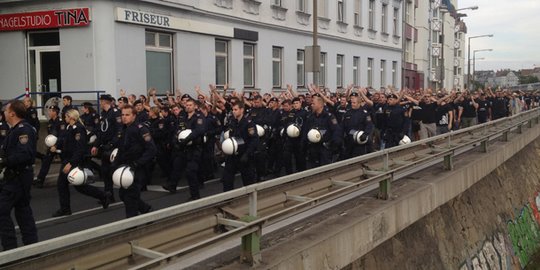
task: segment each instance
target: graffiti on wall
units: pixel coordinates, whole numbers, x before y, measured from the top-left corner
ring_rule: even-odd
[[[484,243],[481,249],[473,256],[461,265],[460,270],[504,270],[511,269],[511,253],[507,245],[507,241],[502,233],[498,233],[491,238],[492,239],[487,239]]]
[[[516,219],[507,222],[509,234],[515,254],[518,257],[521,267],[525,267],[531,260],[532,256],[536,254],[540,247],[540,215],[538,210],[540,202],[540,196],[537,192],[534,197],[530,199],[521,211]]]

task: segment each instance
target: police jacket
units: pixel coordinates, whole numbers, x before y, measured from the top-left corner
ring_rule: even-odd
[[[110,108],[108,111],[102,110],[99,122],[99,127],[96,132],[97,138],[93,146],[107,146],[111,149],[118,144],[122,131],[122,124],[121,111],[115,108]]]
[[[222,123],[217,116],[209,113],[206,117],[206,132],[207,142],[212,143],[216,142],[215,141],[217,136],[219,136],[223,128]]]
[[[87,131],[94,132],[96,128],[99,124],[100,122],[99,115],[96,113],[85,113],[81,115],[80,118],[84,125]]]
[[[268,114],[269,110],[268,109],[264,107],[254,108],[252,107],[249,112],[247,118],[249,119],[256,124],[263,126],[265,125],[269,125],[269,118]]]
[[[166,122],[164,118],[160,118],[159,117],[152,119],[150,118],[148,121],[148,125],[153,139],[156,145],[163,145],[169,143],[170,137],[170,133],[166,124]]]
[[[383,119],[384,123],[382,125],[384,131],[396,134],[404,133],[406,124],[405,117],[405,109],[399,105],[387,106],[384,111],[385,118]]]
[[[6,137],[9,130],[9,126],[6,122],[2,121],[0,121],[0,146],[2,145]]]
[[[65,132],[66,127],[66,123],[63,121],[58,117],[55,119],[49,119],[47,127],[47,130],[48,134],[51,134],[59,138],[63,136]]]
[[[185,117],[181,117],[177,130],[175,134],[177,134],[183,130],[187,129],[191,129],[191,133],[185,140],[186,143],[191,141],[192,142],[191,146],[201,145],[203,142],[203,138],[206,131],[206,124],[205,117],[201,113],[196,111],[192,114],[191,118],[186,112]],[[177,139],[175,136],[174,140],[177,141]]]
[[[124,125],[118,145],[118,152],[115,161],[115,165],[126,164],[136,167],[150,162],[155,157],[157,150],[153,140],[149,129],[144,125],[135,121],[129,125]]]
[[[83,161],[87,152],[87,137],[86,130],[82,124],[78,123],[74,125],[67,127],[64,135],[64,139],[57,145],[57,148],[62,150],[60,155],[63,163],[70,163],[74,167],[79,166]]]
[[[245,154],[250,155],[254,153],[259,143],[259,139],[255,125],[255,123],[245,117],[243,117],[239,120],[233,117],[229,123],[230,137],[235,137],[243,139],[245,144],[244,147],[240,147],[238,155],[241,156]]]
[[[23,120],[11,128],[7,133],[7,136],[2,147],[7,168],[17,171],[34,164],[36,152],[36,142],[37,138],[36,131],[27,121]]]
[[[37,111],[34,107],[28,107],[26,113],[26,121],[36,129],[36,132],[38,132],[40,128],[40,123],[38,118]]]
[[[326,131],[322,137],[320,143],[330,142],[335,145],[337,145],[341,142],[343,133],[342,129],[339,125],[335,116],[331,113],[327,112],[323,110],[320,114],[313,112],[308,115],[306,121],[303,126],[302,131],[304,140],[307,140],[307,133],[312,129],[324,130]]]
[[[373,125],[370,114],[369,115],[368,111],[361,108],[357,109],[351,109],[344,114],[343,119],[342,125],[344,132],[345,136],[347,136],[351,130],[363,131],[368,135],[372,133],[374,125]]]

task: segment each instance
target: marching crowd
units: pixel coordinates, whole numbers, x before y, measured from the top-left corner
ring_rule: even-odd
[[[113,185],[119,186],[119,197],[125,204],[126,218],[151,211],[152,207],[141,199],[140,193],[157,177],[166,177],[164,189],[172,193],[176,193],[178,180],[184,175],[188,182],[191,201],[200,198],[200,190],[208,180],[217,176],[219,166],[223,166],[221,180],[224,191],[233,190],[235,174],[240,172],[243,185],[248,185],[274,177],[289,174],[440,134],[512,115],[539,106],[540,94],[503,90],[481,89],[474,92],[454,90],[408,89],[397,90],[390,88],[379,90],[350,87],[333,92],[310,85],[307,92],[298,93],[290,86],[278,93],[237,92],[211,85],[206,92],[197,87],[195,97],[179,93],[158,97],[154,89],[150,89],[147,96],[128,95],[123,89],[118,99],[106,94],[100,96],[98,112],[95,105],[87,102],[76,108],[71,96],[62,96],[62,110],[57,104],[46,108],[49,117],[45,142],[47,149],[45,154],[36,153],[35,144],[40,125],[37,112],[30,98],[9,103],[2,111],[0,122],[0,143],[2,147],[0,158],[0,169],[7,168],[20,177],[19,168],[28,168],[36,157],[42,159],[40,171],[33,181],[35,187],[41,189],[55,155],[60,157],[61,167],[57,182],[60,208],[52,216],[71,215],[69,188],[70,182],[80,193],[97,198],[105,209],[115,199]],[[19,165],[5,165],[9,151],[22,151],[30,155],[32,162],[26,160]],[[88,184],[93,171],[99,174],[105,185],[103,190]],[[1,239],[5,249],[13,246],[13,241]],[[12,234],[2,226],[1,236]],[[156,164],[163,175],[154,175]],[[4,184],[0,200],[9,182],[9,178]],[[0,213],[0,219],[7,218],[5,213]],[[35,131],[27,131],[32,125]],[[31,233],[28,241],[34,241]]]

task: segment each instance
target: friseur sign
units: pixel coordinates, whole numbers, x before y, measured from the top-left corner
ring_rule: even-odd
[[[73,9],[51,10],[30,12],[26,13],[4,14],[0,14],[0,31],[16,31],[21,30],[42,29],[68,27],[87,26],[90,22],[89,8],[75,8]]]

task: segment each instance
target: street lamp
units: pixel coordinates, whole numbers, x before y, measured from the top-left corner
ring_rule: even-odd
[[[471,62],[470,51],[470,47],[471,39],[477,38],[488,37],[492,37],[495,35],[491,34],[487,34],[489,35],[483,35],[473,36],[468,38],[468,67],[467,72],[468,70],[467,77],[467,88],[470,88],[469,82],[470,84],[471,68]]]
[[[461,9],[456,9],[456,11],[467,10],[476,10],[480,8],[477,6],[470,6],[472,7],[460,8]]]
[[[485,58],[483,57],[479,58],[475,58],[474,56],[473,61],[473,70],[472,74],[473,78],[473,84],[476,80],[475,77],[475,62],[481,60],[485,60]]]

